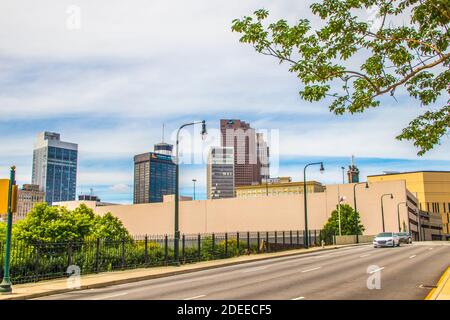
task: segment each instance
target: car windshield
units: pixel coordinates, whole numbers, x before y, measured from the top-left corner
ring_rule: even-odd
[[[381,233],[376,237],[392,237],[393,235],[393,233]]]

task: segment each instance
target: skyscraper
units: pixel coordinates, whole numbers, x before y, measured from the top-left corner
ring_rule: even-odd
[[[210,199],[231,198],[235,196],[234,185],[234,155],[233,148],[221,147],[211,147],[208,157],[207,170],[207,198]]]
[[[221,147],[230,147],[234,149],[234,171],[235,187],[241,186],[256,185],[262,183],[262,175],[268,176],[268,161],[263,164],[259,156],[269,157],[267,144],[263,140],[262,134],[258,134],[258,139],[255,129],[251,128],[250,124],[240,120],[234,119],[220,119],[221,139]]]
[[[50,206],[53,202],[68,201],[75,200],[76,196],[77,163],[78,155],[78,144],[60,141],[60,133],[47,132],[43,132],[38,134],[37,138],[34,145],[33,157],[32,184],[39,185],[39,190],[46,193],[45,200]]]
[[[174,158],[172,155],[172,145],[164,143],[159,143],[154,146],[155,152],[150,152],[134,156],[134,204],[144,203],[163,202],[163,195],[170,195],[175,194],[175,166]]]
[[[270,174],[269,153],[269,148],[266,141],[265,142],[264,137],[262,133],[257,133],[256,136],[257,147],[258,163],[260,170],[261,179],[264,183],[265,182],[270,178]]]

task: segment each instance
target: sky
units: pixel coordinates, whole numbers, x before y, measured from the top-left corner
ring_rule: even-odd
[[[180,174],[182,195],[192,195],[192,178],[197,179],[197,198],[205,198],[206,175],[205,156],[209,146],[218,144],[219,120],[223,118],[243,119],[266,134],[271,148],[272,176],[292,176],[295,181],[303,178],[303,166],[310,161],[324,161],[326,170],[322,175],[317,168],[309,168],[308,177],[328,184],[342,181],[341,166],[348,166],[354,154],[362,177],[387,171],[435,170],[450,170],[450,140],[445,136],[440,145],[422,157],[417,157],[417,149],[408,141],[394,139],[413,118],[427,110],[416,101],[401,93],[396,98],[384,97],[380,107],[357,115],[336,116],[329,112],[327,101],[308,103],[299,98],[301,84],[288,68],[269,57],[257,54],[251,46],[239,43],[239,34],[231,32],[232,20],[247,15],[260,8],[269,9],[272,20],[284,18],[293,23],[300,18],[308,18],[319,25],[316,17],[312,16],[308,8],[312,1],[194,0],[187,1],[117,0],[76,1],[52,0],[31,1],[21,0],[4,0],[0,4],[0,177],[7,177],[10,165],[17,164],[17,183],[31,183],[31,174],[33,142],[38,132],[46,130],[61,133],[62,140],[79,144],[77,194],[88,193],[91,188],[104,201],[127,203],[132,201],[133,155],[153,150],[153,145],[162,140],[162,124],[166,124],[165,140],[173,143],[177,127],[186,122],[206,120],[209,132],[207,139],[202,140],[198,129],[184,131],[181,149],[184,159]]]

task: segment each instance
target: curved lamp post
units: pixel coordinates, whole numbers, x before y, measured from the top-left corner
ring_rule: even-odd
[[[180,126],[177,132],[176,141],[176,155],[175,162],[176,166],[175,171],[175,206],[174,229],[174,264],[179,266],[179,242],[180,238],[179,223],[179,135],[181,130],[186,127],[198,124],[202,124],[202,130],[201,132],[202,136],[206,136],[207,133],[206,128],[206,124],[205,120],[201,121],[184,124]]]
[[[398,222],[398,229],[400,233],[401,231],[400,215],[400,211],[399,209],[401,204],[407,205],[407,202],[399,202],[397,205]]]
[[[308,226],[307,207],[307,195],[306,176],[306,171],[307,167],[314,165],[320,165],[320,172],[323,173],[325,169],[324,170],[323,162],[317,162],[315,163],[311,163],[307,164],[304,168],[304,191],[303,189],[304,197],[304,209],[305,215],[304,219],[305,225],[305,241],[304,239],[305,248],[309,248],[309,243]]]
[[[386,196],[390,196],[391,200],[392,199],[394,198],[392,193],[388,193],[390,194],[383,194],[381,197],[381,208],[382,218],[382,222],[383,232],[385,232],[385,228],[384,213],[383,198]]]
[[[359,235],[357,231],[358,229],[358,218],[356,214],[357,213],[357,209],[356,192],[356,188],[358,185],[362,185],[365,184],[365,188],[368,189],[369,187],[369,186],[368,182],[363,182],[359,183],[355,183],[353,186],[354,203],[355,217],[355,221],[356,239],[356,243],[359,243]]]

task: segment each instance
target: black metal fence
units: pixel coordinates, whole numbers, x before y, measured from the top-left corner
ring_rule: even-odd
[[[151,236],[147,235],[121,240],[95,239],[73,242],[52,242],[27,244],[20,241],[13,241],[11,249],[11,262],[10,275],[13,283],[23,283],[71,276],[74,269],[68,266],[77,266],[82,274],[156,266],[166,266],[174,263],[174,236]],[[274,231],[272,232],[245,232],[210,234],[182,235],[179,241],[179,260],[181,264],[227,258],[241,255],[273,252],[285,250],[303,248],[306,236],[304,231]],[[332,234],[327,234],[320,230],[310,230],[308,234],[310,246],[321,245],[322,239],[326,245],[332,244],[333,240]],[[4,244],[0,242],[0,279],[3,273]]]

